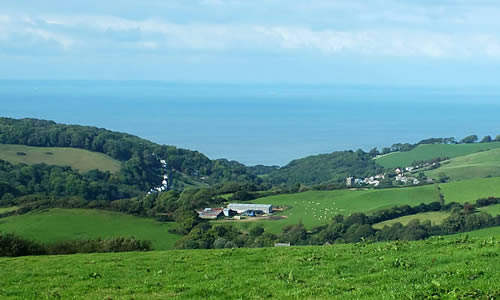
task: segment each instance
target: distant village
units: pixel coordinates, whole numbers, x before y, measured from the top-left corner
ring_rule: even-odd
[[[393,177],[395,182],[399,182],[405,184],[417,185],[421,183],[421,180],[417,179],[416,177],[410,176],[418,170],[430,168],[434,168],[439,166],[439,162],[425,162],[419,165],[410,166],[403,168],[395,168],[394,173],[395,177]],[[370,185],[376,187],[380,185],[381,181],[385,179],[387,174],[379,174],[374,176],[363,178],[357,178],[350,176],[346,178],[346,186],[350,187],[355,186],[359,186]],[[427,179],[427,183],[432,182],[432,179]]]
[[[206,208],[202,210],[197,211],[199,218],[206,219],[212,219],[227,218],[237,220],[241,219],[243,217],[252,217],[263,216],[272,214],[273,210],[272,205],[266,204],[253,204],[229,203],[226,208],[221,207],[215,208]]]

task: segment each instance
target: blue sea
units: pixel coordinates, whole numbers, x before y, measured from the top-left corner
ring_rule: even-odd
[[[133,134],[161,144],[167,144],[199,151],[212,158],[227,158],[248,164],[285,165],[290,161],[304,156],[341,150],[389,146],[398,142],[414,142],[431,137],[461,137],[471,134],[495,136],[500,133],[500,88],[488,87],[419,87],[307,85],[252,85],[156,82],[152,81],[0,81],[0,115],[17,118],[31,117],[72,124],[90,125]]]

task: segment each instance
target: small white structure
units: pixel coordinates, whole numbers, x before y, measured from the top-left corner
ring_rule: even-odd
[[[246,204],[234,203],[230,203],[227,207],[227,208],[235,211],[239,214],[240,214],[246,211],[262,211],[266,214],[268,214],[272,212],[272,205],[266,204]]]

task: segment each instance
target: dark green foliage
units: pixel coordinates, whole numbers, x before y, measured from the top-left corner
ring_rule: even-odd
[[[377,165],[370,154],[359,150],[357,151],[348,151],[336,152],[329,154],[324,154],[312,156],[292,161],[286,166],[270,173],[267,178],[274,184],[286,184],[290,185],[295,184],[315,185],[328,182],[343,183],[346,177],[350,175],[358,178],[370,176],[383,172],[383,168]]]
[[[97,239],[82,240],[66,241],[47,245],[43,245],[35,242],[15,236],[17,235],[0,233],[0,257],[5,256],[15,257],[19,256],[36,255],[55,255],[81,253],[96,253],[117,252],[140,251],[151,251],[151,242],[138,240],[132,237],[120,237],[104,239],[99,238]]]
[[[271,173],[271,172],[276,170],[280,167],[275,165],[271,166],[259,165],[254,165],[256,166],[252,166],[248,167],[248,170],[251,174],[256,175],[263,175]]]
[[[26,240],[16,236],[12,234],[8,234],[0,233],[0,257],[5,256],[15,257],[18,256],[35,255],[39,255],[46,254],[46,249],[42,246],[32,241]]]
[[[461,141],[461,143],[470,144],[470,143],[474,143],[478,141],[478,136],[476,135],[469,135],[471,136],[464,137]]]
[[[253,194],[253,193],[246,191],[237,191],[239,192],[235,192],[230,199],[232,201],[247,201],[255,199],[255,197]]]
[[[92,253],[126,252],[131,251],[151,251],[151,242],[147,241],[137,240],[131,237],[115,237],[117,238],[81,240],[66,241],[48,245],[46,251],[52,255],[56,254]]]
[[[258,182],[256,175],[250,173],[245,166],[237,162],[220,159],[212,161],[204,155],[198,152],[177,148],[173,146],[159,145],[129,134],[114,132],[104,129],[95,127],[58,124],[52,121],[32,119],[20,119],[0,118],[0,143],[7,144],[18,144],[43,147],[66,147],[79,148],[106,154],[116,159],[124,162],[119,177],[121,183],[131,185],[143,190],[146,190],[161,183],[159,158],[166,160],[169,168],[172,172],[180,172],[192,178],[205,177],[204,181],[211,184],[223,181],[232,180]]]
[[[491,137],[492,136],[485,136],[481,141],[481,143],[489,143],[493,141]]]

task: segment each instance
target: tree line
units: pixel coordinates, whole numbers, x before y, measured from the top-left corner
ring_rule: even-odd
[[[56,255],[82,253],[99,253],[118,252],[141,251],[151,251],[151,242],[136,239],[132,237],[119,237],[102,239],[102,238],[82,240],[65,241],[48,244],[44,244],[19,237],[13,234],[0,233],[0,257],[5,256],[14,257],[32,255]]]

